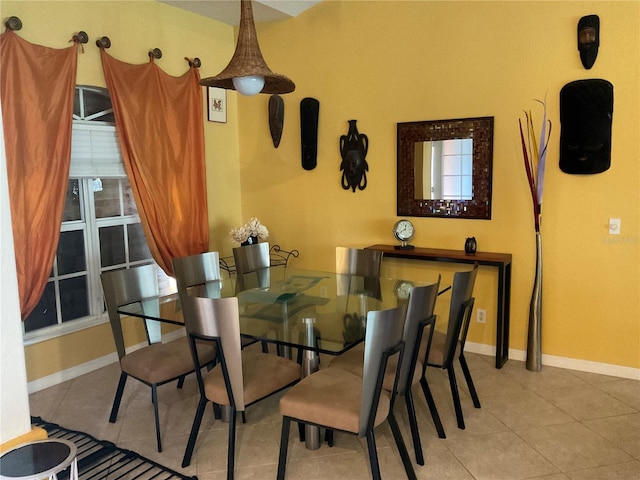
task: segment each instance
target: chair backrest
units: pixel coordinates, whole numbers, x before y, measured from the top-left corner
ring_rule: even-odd
[[[379,399],[382,388],[388,357],[395,353],[400,355],[398,366],[402,362],[404,319],[404,308],[399,307],[392,309],[368,312],[367,321],[363,370],[363,381],[359,428],[359,436],[365,436],[367,432],[373,429]],[[392,400],[389,408],[393,408],[393,401],[397,387],[400,369],[397,369],[394,388],[391,394]]]
[[[127,269],[109,271],[101,273],[101,280],[105,297],[105,301],[119,358],[123,358],[126,354],[120,315],[117,311],[119,306],[141,301],[143,310],[157,309],[159,314],[159,304],[157,299],[159,292],[157,273],[157,267],[153,264]],[[160,342],[160,323],[151,320],[146,322],[147,337],[150,343]],[[157,297],[148,301],[142,300]]]
[[[218,252],[213,251],[179,258],[173,258],[172,263],[178,290],[184,290],[190,287],[198,285],[203,285],[207,292],[207,296],[214,298],[220,298],[220,275],[219,256]]]
[[[246,273],[253,272],[270,266],[269,243],[267,242],[260,243],[233,248],[233,252],[236,271],[238,275],[242,275]]]
[[[336,247],[337,296],[364,294],[370,297],[381,299],[380,274],[383,252],[374,250],[361,249],[345,247]]]
[[[410,290],[410,294],[407,306],[403,337],[405,344],[403,359],[398,387],[398,393],[404,395],[407,388],[411,388],[411,384],[420,349],[421,342],[426,340],[427,344],[426,354],[428,355],[430,344],[433,334],[435,319],[434,310],[438,294],[440,279],[440,275],[437,282],[431,285],[412,287]],[[423,340],[423,332],[427,326],[431,329]]]
[[[341,274],[345,274],[356,275],[366,277],[379,277],[380,274],[383,252],[375,250],[351,248],[347,247],[336,247],[336,273]]]
[[[446,336],[444,350],[444,362],[443,366],[447,366],[453,359],[459,341],[463,344],[466,337],[466,332],[468,328],[468,320],[470,320],[473,307],[472,296],[479,265],[476,261],[472,270],[463,272],[456,272],[453,279],[451,299],[450,303],[449,320]],[[461,338],[461,332],[464,332],[464,338]]]
[[[185,327],[192,340],[191,345],[194,354],[195,339],[215,341],[218,348],[220,362],[230,402],[239,411],[245,411],[242,366],[241,341],[239,321],[238,297],[218,298],[209,298],[194,296],[188,289],[179,292],[181,304],[184,312]],[[198,368],[196,368],[199,384],[202,385],[202,378]]]
[[[233,252],[237,276],[236,283],[236,293],[251,288],[261,288],[270,286],[270,266],[269,243],[263,242],[261,243],[233,248]]]

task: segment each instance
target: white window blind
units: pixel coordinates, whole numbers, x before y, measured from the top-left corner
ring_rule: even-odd
[[[105,125],[87,125],[74,123],[73,127],[71,157],[70,176],[75,178],[118,177],[125,176],[125,170],[122,161],[115,126]]]

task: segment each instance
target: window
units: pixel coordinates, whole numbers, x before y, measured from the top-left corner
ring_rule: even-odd
[[[473,198],[472,175],[472,160],[473,140],[468,138],[432,142],[431,156],[432,160],[431,183],[432,194],[430,198],[450,200],[469,200]]]
[[[110,99],[106,89],[77,86],[74,107],[71,165],[59,243],[49,281],[37,306],[24,322],[25,338],[50,337],[95,324],[105,311],[103,295],[99,276],[103,271],[153,263],[119,151]],[[158,268],[161,276],[167,276]]]

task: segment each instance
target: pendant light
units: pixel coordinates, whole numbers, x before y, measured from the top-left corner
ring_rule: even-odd
[[[234,89],[245,95],[254,95],[258,93],[275,94],[289,93],[295,91],[295,84],[286,76],[272,72],[262,56],[258,42],[253,16],[251,0],[241,0],[241,14],[237,45],[233,56],[226,68],[216,76],[205,78],[200,81],[200,85],[217,87],[227,89]]]

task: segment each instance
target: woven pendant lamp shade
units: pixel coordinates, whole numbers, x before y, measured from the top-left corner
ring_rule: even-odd
[[[265,80],[264,88],[259,93],[272,94],[281,94],[293,92],[296,85],[286,76],[272,72],[263,58],[258,42],[253,16],[251,0],[241,0],[241,15],[237,45],[233,56],[226,68],[216,76],[205,78],[200,81],[200,85],[217,87],[228,89],[234,89],[233,78],[257,75],[263,76]]]

